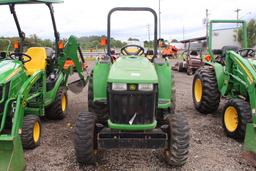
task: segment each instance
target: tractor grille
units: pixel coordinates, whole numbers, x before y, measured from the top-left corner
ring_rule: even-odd
[[[154,90],[149,92],[137,91],[139,90],[133,91],[112,91],[109,85],[108,91],[109,97],[108,95],[109,101],[110,119],[113,123],[122,124],[129,124],[129,121],[134,117],[132,124],[148,124],[153,122],[155,118],[156,107],[157,97],[157,87],[158,86],[154,85]],[[136,115],[135,117],[133,116]]]

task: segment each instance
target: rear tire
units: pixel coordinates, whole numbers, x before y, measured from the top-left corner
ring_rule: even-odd
[[[24,117],[23,124],[21,137],[23,148],[26,149],[33,149],[39,145],[40,144],[41,132],[41,122],[39,117],[35,115],[27,115]]]
[[[172,85],[171,89],[172,87],[171,92],[172,90],[172,95],[171,99],[172,107],[171,107],[169,112],[171,113],[169,114],[174,114],[175,113],[176,105],[176,95],[175,82],[173,72],[171,74]]]
[[[184,115],[180,114],[171,114],[167,119],[168,125],[169,127],[167,131],[168,135],[168,148],[165,149],[164,152],[165,161],[170,165],[175,166],[181,166],[185,164],[188,157],[189,147],[190,136],[189,135],[189,128],[188,123]]]
[[[108,118],[108,108],[107,104],[103,104],[98,102],[94,102],[93,99],[94,95],[93,97],[93,76],[91,76],[91,77],[88,84],[89,84],[88,87],[88,108],[89,112],[91,112],[96,113],[97,117],[97,123],[100,123],[105,124],[107,122]]]
[[[96,130],[95,132],[96,117],[94,113],[89,112],[85,112],[80,114],[76,122],[75,131],[75,151],[76,157],[78,162],[82,164],[94,164],[96,163],[97,145]]]
[[[200,67],[196,72],[193,81],[193,87],[192,91],[193,97],[193,102],[196,109],[200,112],[204,114],[215,112],[218,108],[220,100],[220,94],[218,90],[217,83],[214,70],[212,67]]]
[[[59,120],[64,119],[67,113],[68,103],[68,99],[67,92],[66,88],[62,87],[60,87],[57,93],[54,101],[50,106],[46,108],[46,117],[49,119],[55,120]]]
[[[247,123],[253,122],[252,121],[252,117],[250,112],[250,108],[249,103],[241,99],[230,99],[225,105],[223,109],[223,116],[222,120],[224,131],[227,136],[237,140],[239,141],[243,141],[245,136],[246,127]]]
[[[183,72],[184,68],[183,67],[183,62],[178,62],[178,72]]]

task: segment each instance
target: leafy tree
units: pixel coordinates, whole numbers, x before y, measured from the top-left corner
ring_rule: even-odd
[[[251,19],[248,24],[247,27],[248,43],[248,47],[252,48],[253,47],[256,45],[256,20],[252,19]],[[242,39],[243,37],[242,32],[242,28],[238,30],[238,41],[242,44],[243,39]]]
[[[144,41],[144,47],[147,48],[153,48],[153,41]]]
[[[100,41],[102,36],[89,36],[87,37],[83,37],[77,38],[79,43],[80,43],[81,48],[85,50],[94,49],[100,49],[105,48],[100,45]],[[53,47],[54,43],[52,40],[48,39],[43,39],[39,38],[36,34],[33,34],[26,38],[24,43],[25,47],[25,48],[32,47]],[[126,45],[126,43],[119,40],[117,40],[113,38],[111,38],[111,47],[118,48],[120,48]],[[0,41],[0,51],[6,50],[8,42],[6,41]],[[11,40],[11,42],[15,42],[13,41],[18,40],[20,39],[17,37],[0,37],[0,39],[4,39]],[[66,40],[68,39],[63,39],[64,42],[68,41]]]
[[[100,43],[101,37],[105,36],[103,35],[101,36],[90,36],[82,37],[78,38],[78,40],[82,48],[82,49],[86,50],[91,49],[100,49],[104,48]],[[120,48],[126,45],[126,43],[119,40],[117,40],[113,38],[111,38],[111,47],[118,48]]]

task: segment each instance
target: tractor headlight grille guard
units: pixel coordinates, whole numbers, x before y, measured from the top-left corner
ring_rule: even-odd
[[[140,124],[147,124],[151,123],[155,120],[155,116],[157,103],[157,85],[152,84],[152,88],[153,87],[151,91],[142,91],[138,90],[139,85],[137,83],[135,91],[130,89],[130,85],[136,85],[134,84],[126,84],[129,86],[127,86],[129,90],[123,91],[116,91],[112,89],[112,85],[110,83],[108,86],[108,97],[109,105],[110,119],[113,123],[122,124],[127,124],[131,125]]]

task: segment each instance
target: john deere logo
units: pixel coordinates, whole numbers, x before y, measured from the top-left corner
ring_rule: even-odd
[[[129,90],[134,91],[136,90],[136,85],[132,84],[130,85],[129,86]]]

